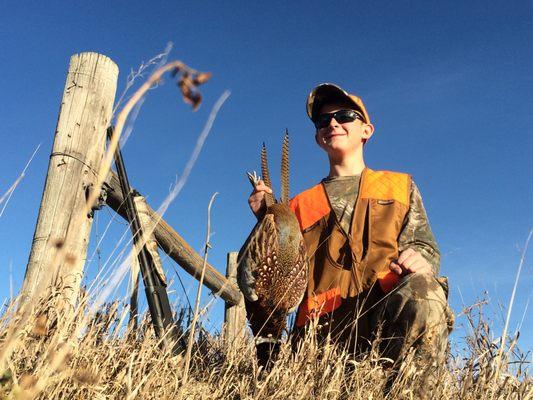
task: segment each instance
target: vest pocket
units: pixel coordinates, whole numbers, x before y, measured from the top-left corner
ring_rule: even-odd
[[[377,200],[377,203],[381,205],[389,205],[394,203],[394,200]]]
[[[366,259],[367,267],[363,275],[363,280],[368,284],[376,279],[385,277],[390,271],[389,266],[391,261],[398,257],[398,237],[400,233],[405,215],[408,209],[406,205],[392,199],[369,199],[369,251]],[[389,288],[389,285],[385,284],[384,287]]]
[[[370,240],[375,243],[392,245],[397,248],[397,239],[401,230],[404,217],[407,210],[406,206],[392,199],[370,199]]]

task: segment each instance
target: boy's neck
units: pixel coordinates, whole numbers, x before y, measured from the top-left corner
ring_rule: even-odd
[[[329,176],[350,176],[357,175],[361,174],[365,166],[364,160],[362,156],[358,157],[353,157],[345,158],[338,160],[332,160],[330,157],[330,167]]]

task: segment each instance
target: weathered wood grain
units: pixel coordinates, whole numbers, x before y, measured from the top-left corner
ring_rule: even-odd
[[[95,182],[97,173],[105,150],[106,130],[110,123],[117,85],[118,67],[113,61],[104,55],[89,52],[73,55],[71,58],[65,85],[44,189],[22,290],[23,298],[27,300],[42,295],[45,289],[53,283],[59,283],[64,286],[64,298],[73,303],[77,297],[85,263],[88,243],[93,219],[85,211],[86,193]]]
[[[226,345],[226,351],[231,353],[237,351],[237,349],[242,349],[242,343],[245,337],[246,331],[246,311],[242,294],[237,305],[231,305],[226,302],[224,320],[224,338]],[[237,285],[237,252],[231,252],[227,254],[227,259],[226,278],[233,284]]]

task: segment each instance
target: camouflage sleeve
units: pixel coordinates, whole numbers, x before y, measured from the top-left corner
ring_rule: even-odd
[[[399,248],[400,252],[408,248],[412,248],[420,252],[432,267],[435,276],[438,276],[440,268],[440,251],[430,227],[426,212],[422,200],[420,192],[414,181],[412,181],[411,188],[410,205],[409,210],[404,220],[403,226],[398,239]]]

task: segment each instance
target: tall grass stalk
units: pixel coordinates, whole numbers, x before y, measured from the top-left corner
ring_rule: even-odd
[[[196,296],[194,313],[191,325],[189,329],[189,335],[185,358],[185,362],[184,373],[182,379],[182,386],[187,383],[190,364],[190,361],[196,326],[199,316],[199,310],[203,283],[208,257],[209,250],[211,247],[210,241],[211,231],[211,210],[214,200],[218,193],[214,193],[209,202],[207,214],[207,227],[205,244],[204,248],[203,265],[201,274],[198,285],[197,294]]]

